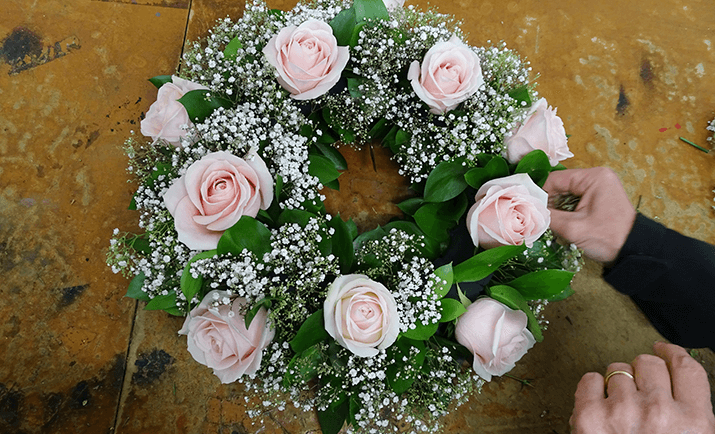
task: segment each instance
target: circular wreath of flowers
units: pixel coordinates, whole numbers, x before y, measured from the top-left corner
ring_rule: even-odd
[[[283,408],[288,401],[305,410],[317,408],[322,431],[336,434],[345,423],[357,432],[387,432],[395,421],[405,421],[416,431],[437,431],[438,421],[494,376],[505,375],[542,336],[544,305],[571,295],[569,282],[580,266],[580,254],[574,246],[559,246],[549,230],[548,196],[541,188],[550,171],[564,168],[558,162],[571,156],[562,122],[543,98],[537,100],[528,65],[506,46],[470,47],[452,17],[403,7],[395,0],[327,0],[298,4],[292,11],[269,10],[264,2],[254,0],[239,21],[223,20],[185,55],[178,75],[151,78],[159,93],[141,125],[141,133],[153,140],[129,138],[125,148],[139,185],[129,208],[138,210],[141,234],[115,232],[107,258],[114,271],[133,277],[126,295],[147,302],[145,308],[187,317],[181,331],[195,360],[213,369],[222,383],[240,382],[266,396],[263,404]],[[377,143],[391,150],[403,176],[410,179],[415,196],[397,205],[405,217],[359,235],[354,222],[326,213],[321,188],[337,188],[339,175],[347,167],[337,145],[363,146]]]

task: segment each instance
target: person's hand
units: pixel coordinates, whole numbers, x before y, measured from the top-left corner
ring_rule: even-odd
[[[657,342],[653,347],[656,355],[639,355],[631,364],[617,363],[610,364],[606,372],[623,371],[631,374],[635,379],[620,373],[611,376],[606,385],[600,373],[586,373],[578,384],[575,396],[575,407],[570,420],[571,434],[715,434],[715,422],[707,373],[684,349],[676,345]]]
[[[633,226],[636,217],[636,213],[617,175],[610,169],[604,167],[555,171],[550,174],[543,188],[549,195],[550,206],[557,195],[571,194],[582,197],[574,212],[551,209],[551,228],[558,236],[584,250],[585,256],[608,265],[615,261]]]

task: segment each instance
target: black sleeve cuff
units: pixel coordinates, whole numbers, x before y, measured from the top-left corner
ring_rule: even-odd
[[[672,268],[671,262],[663,258],[663,246],[668,228],[638,213],[633,227],[624,244],[613,266],[608,269],[604,269],[604,280],[619,291],[627,295],[634,295],[649,288],[666,273]]]

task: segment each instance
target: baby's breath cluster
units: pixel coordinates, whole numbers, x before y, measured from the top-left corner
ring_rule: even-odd
[[[710,142],[714,142],[715,140],[715,119],[713,119],[709,124],[706,129],[712,132],[708,138],[706,139]]]

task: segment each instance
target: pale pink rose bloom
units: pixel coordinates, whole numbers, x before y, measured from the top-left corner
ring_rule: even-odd
[[[330,286],[324,304],[324,317],[325,329],[340,345],[349,350],[354,354],[361,357],[372,357],[378,354],[378,350],[387,348],[395,342],[399,333],[397,305],[394,297],[387,288],[363,275],[353,274],[338,277]]]
[[[461,103],[477,92],[484,83],[478,55],[454,35],[449,41],[438,43],[428,50],[421,64],[417,60],[411,64],[407,76],[417,96],[430,107],[430,112],[437,114],[443,114],[455,108]]]
[[[517,361],[521,359],[526,352],[533,347],[536,341],[532,334],[527,328],[527,316],[524,312],[512,309],[492,298],[478,298],[457,321],[455,335],[458,342],[474,354],[473,370],[482,378],[487,381],[491,381],[492,376],[501,376],[513,369]]]
[[[405,0],[383,0],[383,1],[385,5],[388,10],[400,9],[404,6]]]
[[[289,26],[283,29],[269,41],[263,50],[267,60],[278,72],[277,80],[284,88],[290,92],[292,98],[299,100],[306,100],[313,99],[326,93],[336,84],[349,59],[348,47],[339,47],[331,27],[327,23],[316,20],[309,20],[298,26]]]
[[[466,224],[475,246],[481,246],[487,249],[503,245],[520,245],[524,242],[528,248],[548,229],[550,222],[550,212],[547,208],[548,194],[534,183],[528,175],[522,173],[489,181],[480,187],[475,196],[476,201],[467,214]]]
[[[528,113],[526,122],[517,129],[515,133],[505,138],[504,142],[507,149],[507,159],[511,164],[516,164],[526,155],[534,150],[539,149],[545,152],[552,166],[556,166],[561,161],[574,156],[569,150],[563,122],[556,114],[556,109],[549,107],[546,99],[542,98],[532,105]]]
[[[155,140],[161,138],[175,146],[180,146],[180,139],[187,135],[186,127],[193,125],[184,106],[177,101],[188,92],[194,90],[209,89],[204,86],[172,75],[172,82],[166,83],[158,89],[157,99],[151,106],[145,117],[141,122],[141,133]]]
[[[243,311],[247,300],[238,297],[227,305],[211,306],[215,301],[230,297],[228,292],[215,290],[209,292],[198,306],[193,309],[187,317],[179,334],[187,335],[188,351],[197,362],[213,369],[214,373],[224,384],[233,382],[243,375],[254,376],[261,366],[262,352],[271,342],[276,331],[269,326],[267,319],[268,313],[264,308],[260,308],[247,330],[245,326]]]
[[[255,217],[261,209],[268,209],[273,199],[273,179],[264,162],[257,154],[251,153],[243,159],[222,151],[208,154],[191,165],[183,176],[175,180],[163,197],[166,207],[174,218],[178,239],[192,250],[208,250],[216,248],[223,232],[232,226],[244,215]]]

